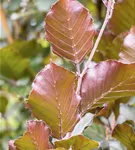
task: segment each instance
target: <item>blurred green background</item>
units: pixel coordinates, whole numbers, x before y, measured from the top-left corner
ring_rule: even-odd
[[[45,23],[44,20],[46,15],[52,4],[56,1],[54,0],[2,0],[0,6],[0,16],[1,14],[0,23],[0,80],[0,150],[4,150],[8,149],[8,141],[12,139],[16,139],[23,134],[26,128],[26,121],[32,118],[31,113],[25,107],[25,102],[28,96],[31,89],[31,85],[33,80],[35,76],[43,67],[49,63],[51,58],[57,64],[74,71],[75,69],[74,65],[68,61],[55,55],[51,52],[49,43],[45,39],[45,34],[44,27]],[[95,28],[99,29],[102,23],[105,13],[105,9],[102,3],[102,0],[80,0],[89,10],[94,19]],[[99,141],[105,139],[105,128],[98,124],[94,124],[84,132],[85,136]],[[107,59],[101,55],[101,53],[97,53],[94,58],[96,62]],[[117,143],[112,144],[114,147],[115,144],[119,146],[121,144],[116,142]],[[108,144],[104,143],[103,145],[107,145],[104,149],[108,150],[107,149]],[[95,135],[95,137],[91,137],[90,134]],[[130,113],[129,108],[127,108],[129,112],[127,115]],[[124,106],[120,109],[125,109]],[[122,148],[118,150],[122,150]]]

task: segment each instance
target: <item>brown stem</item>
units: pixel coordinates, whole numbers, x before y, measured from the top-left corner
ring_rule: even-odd
[[[103,24],[98,36],[93,48],[89,57],[88,61],[87,61],[85,66],[82,72],[78,81],[77,91],[76,91],[80,96],[80,92],[82,81],[82,79],[86,72],[87,72],[87,68],[88,69],[92,59],[95,53],[97,48],[102,36],[107,24],[109,20],[112,16],[114,6],[115,2],[114,0],[109,0],[107,8],[106,16]]]
[[[7,36],[7,39],[8,43],[13,43],[13,38],[8,25],[5,13],[1,5],[0,6],[0,19],[2,22],[3,27],[5,32]]]

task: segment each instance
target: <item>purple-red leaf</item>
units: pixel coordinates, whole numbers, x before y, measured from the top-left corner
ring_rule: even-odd
[[[87,9],[86,10],[82,4],[81,4],[76,0],[60,0],[55,4],[54,4],[52,8],[48,14],[45,20],[46,24],[45,26],[46,34],[46,39],[51,43],[53,52],[58,55],[66,58],[74,62],[74,63],[78,63],[82,62],[85,56],[89,53],[91,48],[92,48],[92,44],[93,38],[95,34],[95,29],[94,31],[93,25],[92,18]]]
[[[135,26],[133,27],[132,27],[129,33],[124,40],[123,49],[124,50],[120,52],[119,57],[120,55],[120,60],[125,63],[134,63],[135,61]]]
[[[88,70],[86,74],[85,74],[83,78],[81,90],[82,104],[82,109],[83,113],[91,109],[102,106],[104,104],[116,99],[128,96],[134,96],[135,94],[135,63],[133,64],[123,64],[119,62],[115,61],[105,61],[107,62],[102,62],[98,64],[94,67]]]
[[[21,137],[14,141],[9,141],[9,150],[23,150],[27,149],[32,150],[43,150],[51,148],[50,143],[49,145],[49,140],[50,132],[47,126],[45,126],[45,124],[41,121],[28,121],[27,126],[27,130],[25,134]]]
[[[41,119],[47,123],[50,127],[52,131],[54,137],[59,138],[61,138],[73,129],[74,125],[78,122],[79,118],[79,114],[78,114],[77,110],[79,103],[80,97],[74,92],[76,76],[71,72],[63,68],[58,66],[51,62],[52,63],[45,68],[37,75],[32,87],[32,91],[29,97],[28,102],[28,106],[32,111],[35,116],[39,119]]]

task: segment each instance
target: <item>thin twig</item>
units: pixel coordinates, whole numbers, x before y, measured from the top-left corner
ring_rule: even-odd
[[[78,78],[79,78],[81,73],[80,69],[80,65],[77,63],[76,65],[75,63],[76,71]]]
[[[77,92],[80,96],[80,92],[82,81],[82,79],[86,72],[89,67],[90,64],[93,57],[95,53],[97,48],[102,36],[107,24],[109,20],[112,16],[114,6],[115,2],[114,0],[109,0],[107,8],[106,16],[103,24],[99,34],[92,50],[88,60],[82,72],[78,81]]]

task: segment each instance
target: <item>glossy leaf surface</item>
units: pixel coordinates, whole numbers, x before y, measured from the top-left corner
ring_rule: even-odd
[[[45,28],[46,32],[46,39],[51,43],[53,52],[58,55],[62,57],[64,57],[70,60],[75,63],[80,63],[88,53],[92,47],[92,41],[95,34],[95,31],[93,27],[92,17],[90,15],[87,9],[86,10],[82,4],[81,4],[76,0],[60,0],[55,4],[54,4],[52,8],[48,14],[45,20],[46,24]]]
[[[82,103],[82,110],[84,114],[87,110],[102,106],[103,104],[111,101],[120,98],[128,96],[134,96],[135,94],[135,64],[123,64],[119,62],[115,61],[105,61],[107,62],[102,62],[98,64],[94,67],[88,70],[88,72],[84,75],[82,83],[81,91]]]
[[[47,123],[51,128],[54,137],[58,138],[62,138],[66,133],[71,131],[76,123],[77,123],[79,119],[79,115],[77,111],[78,106],[80,98],[74,91],[75,85],[74,83],[76,79],[76,76],[71,72],[61,67],[57,66],[53,63],[51,61],[51,64],[49,65],[40,72],[36,77],[35,82],[34,80],[32,91],[28,100],[28,106],[32,111],[35,116],[39,119],[41,119]]]
[[[42,150],[49,149],[50,147],[49,140],[50,132],[47,126],[45,126],[45,124],[41,121],[29,121],[27,124],[27,130],[25,134],[21,137],[16,140],[15,140],[14,144],[11,140],[11,142],[9,142],[9,147],[14,150],[22,150],[26,149],[33,150],[41,149]]]
[[[120,0],[120,2],[116,3],[114,7],[113,15],[110,21],[110,25],[111,29],[114,33],[118,34],[122,32],[128,31],[134,24],[135,26],[135,0]]]
[[[121,49],[123,49],[119,55],[120,56],[120,60],[125,63],[134,63],[135,61],[135,26],[133,27],[132,27],[129,33],[124,40],[123,48]]]
[[[93,150],[93,149],[98,147],[99,146],[98,142],[91,140],[81,135],[76,136],[72,137],[69,139],[60,141],[56,142],[55,141],[55,146],[58,147],[64,147],[65,149],[80,150]]]
[[[112,136],[118,140],[125,145],[128,149],[129,150],[134,150],[135,148],[135,134],[131,126],[127,124],[120,124],[122,125],[117,125],[114,130],[112,134]]]

